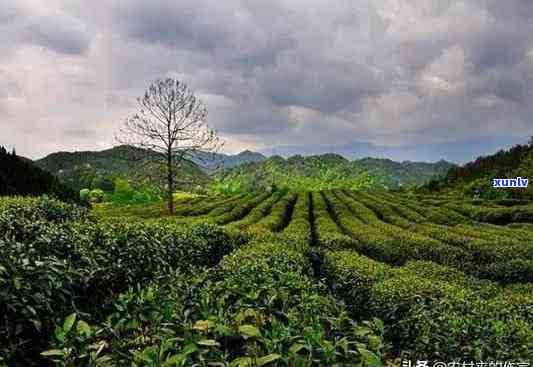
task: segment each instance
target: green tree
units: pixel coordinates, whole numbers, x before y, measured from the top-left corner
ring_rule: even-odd
[[[82,189],[79,194],[80,196],[80,200],[85,203],[89,202],[90,190],[88,189]]]
[[[115,179],[115,187],[113,197],[113,201],[119,203],[127,203],[132,201],[135,191],[127,180],[119,178]]]

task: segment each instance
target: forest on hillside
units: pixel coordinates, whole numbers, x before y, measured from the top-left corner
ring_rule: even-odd
[[[0,195],[38,195],[47,194],[55,196],[60,199],[69,201],[78,200],[78,192],[61,183],[59,179],[51,174],[35,166],[30,160],[17,156],[16,151],[8,152],[6,148],[0,146]]]
[[[532,177],[533,171],[533,136],[527,144],[522,144],[516,145],[507,150],[500,150],[494,154],[478,157],[477,159],[462,166],[452,167],[444,176],[439,179],[433,179],[424,186],[424,189],[434,192],[449,192],[466,196],[488,199],[525,199],[529,200],[533,199],[533,189],[530,184],[528,188],[512,188],[504,189],[492,187],[492,180],[499,178],[513,178],[520,177],[525,178]]]

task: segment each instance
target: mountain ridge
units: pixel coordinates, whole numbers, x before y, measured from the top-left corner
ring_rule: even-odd
[[[434,176],[443,175],[455,165],[448,162],[442,161],[437,163],[417,162],[408,161],[398,162],[389,159],[371,158],[365,158],[358,160],[350,160],[339,154],[327,153],[329,154],[309,156],[295,155],[288,158],[284,158],[278,155],[272,156],[261,162],[247,163],[221,173],[217,176],[217,183],[227,191],[250,190],[254,191],[261,190],[274,186],[292,189],[309,189],[324,190],[336,188],[357,189],[391,189],[422,184]]]
[[[524,142],[524,140],[513,137],[479,137],[463,139],[458,141],[446,143],[420,143],[395,146],[388,146],[375,144],[363,141],[353,141],[347,144],[333,145],[289,145],[273,147],[259,150],[262,154],[269,156],[279,155],[285,158],[299,154],[305,156],[318,155],[328,153],[335,153],[340,154],[349,159],[361,159],[367,157],[389,159],[396,161],[420,161],[433,163],[443,160],[458,164],[466,163],[480,156],[494,153],[503,148]]]

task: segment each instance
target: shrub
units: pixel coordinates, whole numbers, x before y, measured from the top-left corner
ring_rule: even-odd
[[[173,275],[161,284],[152,284],[140,290],[129,291],[119,296],[112,314],[107,317],[107,326],[90,341],[97,345],[104,343],[113,347],[103,353],[114,363],[134,361],[137,365],[170,364],[179,362],[183,365],[268,365],[272,363],[281,366],[307,365],[311,366],[359,363],[381,367],[384,347],[381,335],[382,325],[380,321],[357,323],[348,317],[342,305],[338,305],[324,287],[313,279],[303,243],[294,242],[295,247],[288,245],[279,234],[267,234],[255,242],[241,248],[225,258],[213,271],[199,272],[191,276]],[[62,347],[56,342],[54,348]]]
[[[325,275],[336,291],[355,311],[366,315],[370,314],[382,318],[386,326],[386,336],[394,345],[397,353],[401,353],[407,358],[442,360],[446,361],[459,358],[469,360],[527,360],[533,351],[530,308],[533,300],[522,295],[513,293],[513,297],[505,296],[497,285],[484,281],[479,281],[460,272],[427,262],[415,262],[399,268],[391,268],[360,255],[344,251],[324,253]]]
[[[80,201],[84,203],[88,203],[90,200],[89,201],[90,191],[92,190],[88,189],[82,189],[79,194],[80,198]]]
[[[283,232],[287,236],[291,236],[305,243],[310,243],[312,239],[312,233],[310,213],[312,203],[311,202],[311,192],[301,192],[298,196],[292,215],[290,222]]]
[[[279,200],[272,208],[271,212],[254,225],[250,226],[249,228],[252,232],[273,231],[275,232],[283,230],[289,222],[293,208],[298,196],[297,193],[289,192]]]
[[[263,193],[265,194],[258,195],[254,197],[250,197],[250,199],[234,205],[232,209],[218,216],[213,216],[213,214],[210,215],[209,221],[216,224],[223,225],[243,218],[252,210],[263,202],[269,197],[270,197],[270,193]]]
[[[245,241],[242,237],[228,234],[218,227],[211,225],[187,227],[156,223],[99,223],[87,216],[85,211],[70,205],[45,198],[35,199],[0,199],[0,230],[4,234],[0,239],[0,312],[3,316],[0,320],[0,354],[8,360],[30,360],[35,357],[34,352],[43,346],[43,336],[49,334],[62,317],[74,311],[85,312],[92,321],[100,319],[107,304],[119,293],[139,284],[144,284],[179,269],[183,270],[200,266],[213,266],[226,254]]]

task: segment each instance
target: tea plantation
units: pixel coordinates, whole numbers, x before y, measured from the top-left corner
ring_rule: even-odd
[[[452,197],[381,192],[371,193],[337,190],[317,192],[280,191],[225,197],[192,197],[176,202],[176,217],[164,216],[163,206],[98,206],[93,212],[49,198],[0,198],[0,366],[398,366],[402,358],[441,361],[500,361],[533,362],[533,205],[508,201],[458,201]]]

